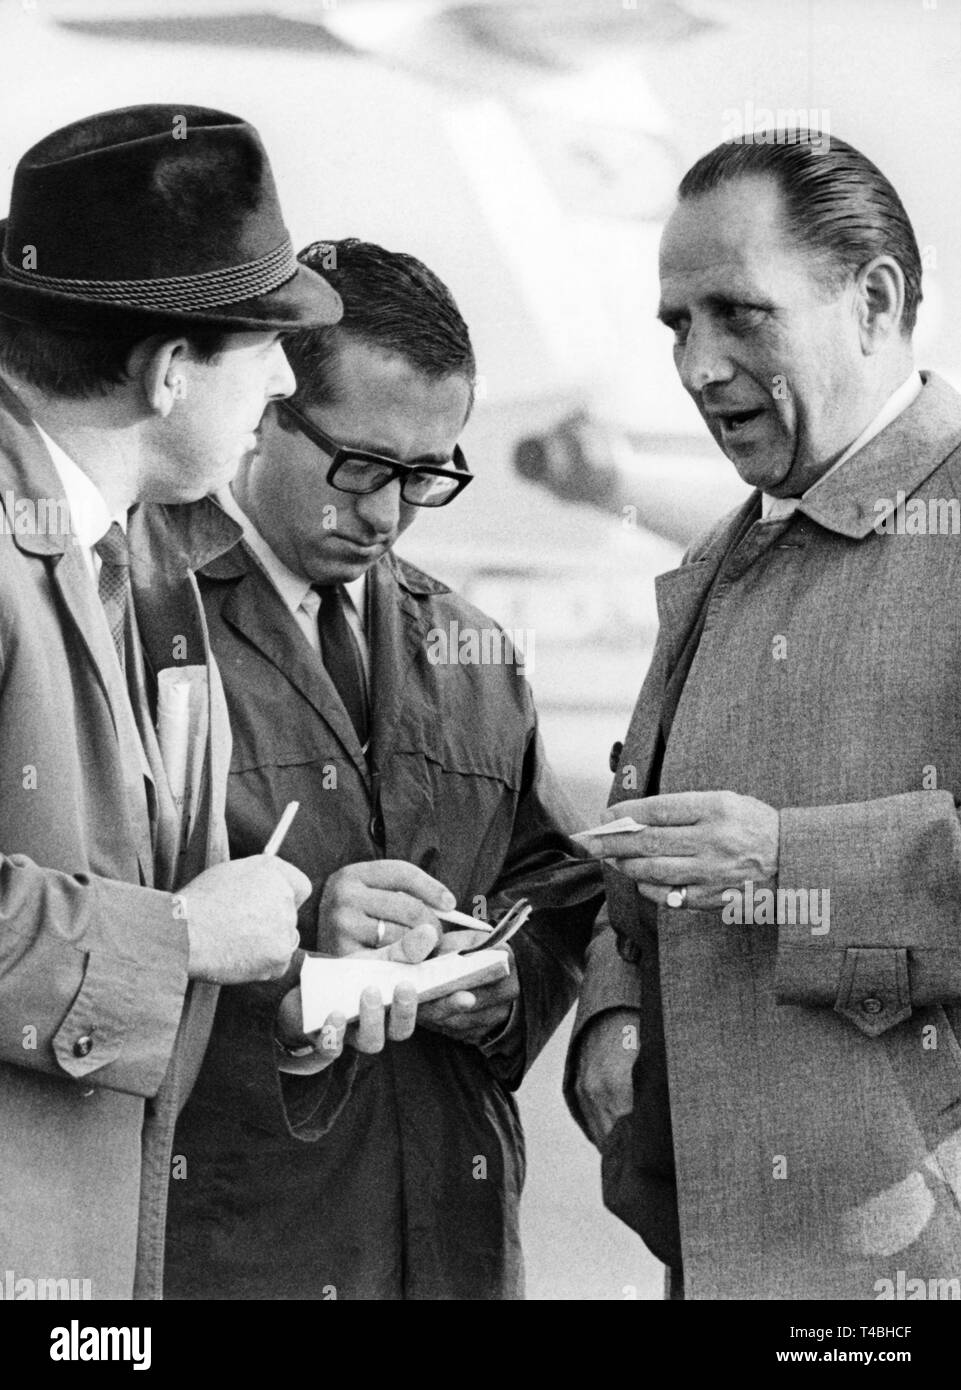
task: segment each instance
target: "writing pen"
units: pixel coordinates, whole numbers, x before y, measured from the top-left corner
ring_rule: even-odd
[[[280,818],[263,851],[264,854],[273,856],[277,854],[285,838],[300,805],[299,801],[291,801],[286,807]]]

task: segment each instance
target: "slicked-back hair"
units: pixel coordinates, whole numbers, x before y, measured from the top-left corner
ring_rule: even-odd
[[[470,383],[472,403],[477,368],[468,328],[448,288],[428,267],[411,255],[389,251],[378,245],[351,237],[337,241],[315,242],[299,253],[298,260],[325,277],[343,301],[343,318],[335,325],[299,330],[285,337],[284,347],[298,383],[293,401],[301,406],[330,404],[338,396],[338,345],[345,340],[357,341],[386,353],[398,355],[430,381],[460,374]]]
[[[774,178],[783,200],[784,224],[799,246],[811,253],[825,283],[835,290],[877,256],[889,255],[901,266],[905,281],[905,297],[901,328],[906,337],[913,331],[922,294],[922,266],[915,234],[900,198],[891,183],[871,161],[848,143],[832,135],[795,128],[757,133],[742,142],[724,142],[697,161],[684,176],[677,191],[680,201],[695,198],[741,178],[764,176]]]
[[[187,327],[182,323],[158,322],[156,326],[117,336],[99,336],[51,329],[39,324],[20,322],[0,315],[0,367],[50,396],[75,400],[106,396],[113,388],[127,381],[126,363],[132,350],[148,337],[158,334],[168,339],[186,338],[201,361],[211,361],[224,347],[230,334],[221,328]]]

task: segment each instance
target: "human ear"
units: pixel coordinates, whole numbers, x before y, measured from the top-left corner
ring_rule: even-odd
[[[905,287],[904,274],[899,264],[891,256],[880,256],[863,266],[857,276],[858,317],[862,348],[866,356],[875,353],[893,337],[900,334],[905,300]]]
[[[177,400],[185,398],[187,391],[187,380],[184,367],[184,358],[188,348],[187,339],[165,339],[157,335],[137,345],[130,355],[127,366],[128,374],[139,381],[148,407],[153,413],[165,418],[170,414]]]

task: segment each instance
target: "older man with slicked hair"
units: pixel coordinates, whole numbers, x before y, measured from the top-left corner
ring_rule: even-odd
[[[670,1268],[672,1296],[754,1299],[894,1297],[899,1271],[924,1280],[957,1278],[961,1265],[961,791],[961,539],[949,525],[904,527],[905,506],[948,518],[961,480],[961,397],[935,374],[915,370],[911,338],[921,294],[921,263],[912,226],[893,186],[867,158],[841,140],[802,130],[718,147],[686,173],[660,246],[661,318],[672,335],[676,369],[716,441],[754,491],[747,502],[691,547],[679,568],[657,580],[661,632],[618,762],[608,818],[631,816],[643,828],[590,842],[605,868],[612,929],[595,940],[569,1062],[568,1096],[577,1119],[602,1150],[605,1200]]]

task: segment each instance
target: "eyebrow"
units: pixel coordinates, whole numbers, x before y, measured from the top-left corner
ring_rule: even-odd
[[[765,298],[746,293],[742,295],[733,295],[713,294],[705,296],[700,302],[711,310],[738,308],[755,308],[771,312],[777,305]],[[662,304],[658,308],[656,318],[669,327],[679,319],[690,316],[690,310],[685,306],[674,307]]]
[[[421,455],[409,460],[397,459],[391,450],[365,442],[348,441],[338,441],[344,449],[376,454],[386,458],[394,459],[412,466],[418,464],[437,466],[448,464],[452,461],[451,455],[435,454]]]

